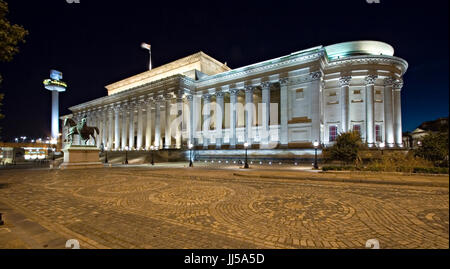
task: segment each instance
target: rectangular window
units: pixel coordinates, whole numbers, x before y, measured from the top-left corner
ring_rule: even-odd
[[[375,125],[376,141],[377,142],[382,142],[382,138],[381,125],[377,124],[378,125]]]
[[[336,141],[337,135],[337,126],[329,126],[329,141],[332,142]]]
[[[297,100],[304,99],[304,90],[302,89],[297,89],[296,92],[296,98]]]
[[[355,132],[359,132],[357,133],[361,134],[361,126],[359,124],[355,124],[354,126],[353,124],[353,131]]]

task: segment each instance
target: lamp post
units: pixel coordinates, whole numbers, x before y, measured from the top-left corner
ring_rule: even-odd
[[[245,161],[244,168],[247,169],[249,168],[248,159],[248,146],[250,145],[246,142],[245,144],[244,142],[245,152]]]
[[[108,147],[105,147],[105,164],[109,163],[108,162],[108,154],[107,156]]]
[[[154,152],[153,152],[155,148],[153,145],[150,147],[151,153],[151,164],[153,167],[154,163],[154,154],[153,156]]]
[[[379,146],[381,150],[381,155],[383,155],[383,151],[385,146],[385,143],[384,142],[380,142],[379,145]]]
[[[313,144],[315,151],[315,158],[314,165],[314,169],[318,169],[319,167],[318,168],[317,156],[317,152],[319,144],[317,140],[313,143]]]
[[[125,148],[126,157],[125,155],[126,159],[125,157],[125,164],[128,165],[128,157],[127,152],[128,154],[128,149],[129,149],[127,145]]]
[[[193,167],[192,154],[192,152],[193,144],[189,144],[189,148],[190,152],[189,157],[190,162],[189,163],[189,167]]]

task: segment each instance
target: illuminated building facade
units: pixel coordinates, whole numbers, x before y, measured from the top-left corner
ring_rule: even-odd
[[[407,61],[394,56],[394,49],[386,43],[375,41],[355,41],[326,46],[320,46],[296,52],[289,55],[239,68],[233,69],[201,52],[195,54],[106,86],[108,95],[70,108],[73,114],[65,116],[77,119],[87,116],[89,126],[96,126],[101,130],[96,143],[98,147],[103,146],[109,150],[122,150],[126,149],[149,150],[151,146],[161,149],[185,149],[192,144],[195,148],[220,150],[239,149],[246,143],[253,149],[287,150],[291,149],[310,148],[315,141],[326,146],[332,144],[339,133],[352,130],[359,131],[364,141],[371,147],[383,142],[390,147],[402,147],[401,91],[403,84],[403,77],[408,67]]]

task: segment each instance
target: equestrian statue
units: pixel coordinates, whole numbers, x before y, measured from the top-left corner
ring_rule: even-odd
[[[68,134],[67,132],[68,141],[66,138],[65,142],[68,142],[70,146],[71,144],[72,146],[74,134],[75,135],[76,134],[80,135],[82,141],[85,146],[90,139],[91,136],[94,140],[94,144],[96,144],[96,142],[95,135],[100,133],[98,128],[96,127],[91,127],[87,126],[87,120],[85,115],[81,120],[80,122],[76,123],[73,119],[67,118],[65,119],[64,124],[65,127],[69,127],[68,130]]]

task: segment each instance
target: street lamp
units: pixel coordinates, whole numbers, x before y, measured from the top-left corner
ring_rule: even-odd
[[[249,144],[246,142],[245,144],[244,142],[245,152],[245,161],[244,168],[247,169],[249,168],[248,161],[248,148]]]
[[[153,152],[155,148],[153,145],[151,147],[150,145],[151,155],[151,164],[153,167],[154,163],[154,154],[153,156],[154,153]]]
[[[314,165],[314,169],[318,169],[319,167],[318,168],[317,155],[317,151],[319,144],[317,140],[313,143],[313,145],[315,149],[315,158]]]
[[[105,164],[109,163],[108,162],[108,156],[107,155],[108,147],[105,147]]]
[[[383,155],[383,151],[385,147],[385,143],[384,142],[380,142],[379,145],[379,146],[381,150],[381,155]]]
[[[128,157],[127,152],[128,154],[128,149],[129,149],[127,145],[125,148],[126,157],[125,155],[126,159],[125,157],[125,164],[128,165]]]
[[[190,159],[189,166],[189,167],[193,167],[192,154],[193,144],[190,143],[189,146],[190,153],[189,158],[190,156],[189,161]]]

